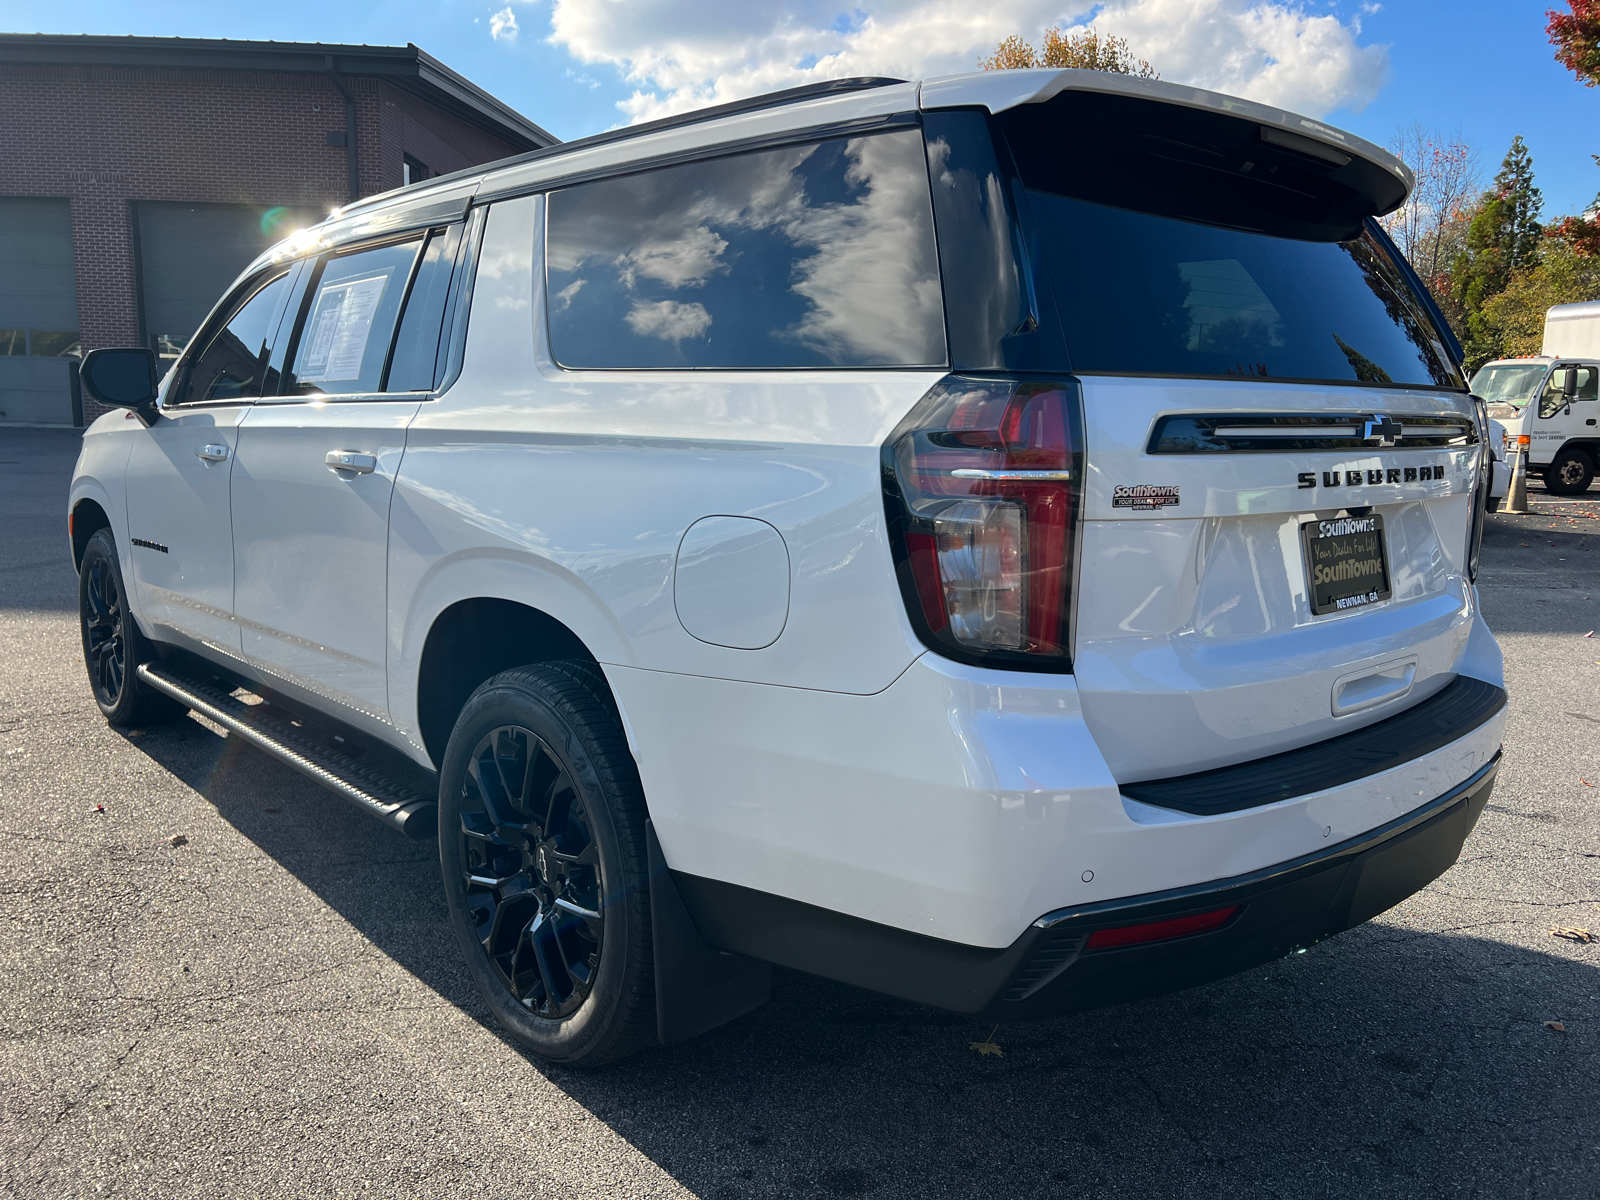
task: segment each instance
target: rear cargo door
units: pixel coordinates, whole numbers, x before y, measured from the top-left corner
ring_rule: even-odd
[[[1073,659],[1086,718],[1119,781],[1166,778],[1269,755],[1355,729],[1421,701],[1452,680],[1474,616],[1466,566],[1479,449],[1471,399],[1427,309],[1369,215],[1399,201],[1393,170],[1250,120],[1124,97],[1072,93],[1005,113],[997,122],[1019,172],[1027,225],[1083,395],[1085,468]]]

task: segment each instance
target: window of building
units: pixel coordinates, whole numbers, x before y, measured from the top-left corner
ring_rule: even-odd
[[[549,196],[547,251],[549,329],[554,357],[568,368],[765,368],[931,366],[946,362],[943,314],[927,170],[920,131],[906,130],[735,155],[579,185]]]
[[[272,340],[277,330],[289,284],[289,275],[283,273],[266,281],[256,281],[243,289],[228,321],[218,329],[188,366],[176,395],[176,403],[222,402],[260,397]]]
[[[419,160],[409,154],[403,155],[402,171],[403,185],[408,185],[422,181],[430,177],[431,173],[427,166]]]
[[[297,337],[292,371],[283,392],[290,394],[353,394],[378,392],[407,284],[423,239],[417,239],[331,256],[321,262]]]

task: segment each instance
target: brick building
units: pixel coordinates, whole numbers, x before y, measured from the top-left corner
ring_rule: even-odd
[[[80,424],[90,418],[75,382],[79,348],[143,344],[174,357],[239,270],[268,245],[351,199],[555,143],[556,138],[416,48],[99,36],[0,35],[0,293],[0,424]]]

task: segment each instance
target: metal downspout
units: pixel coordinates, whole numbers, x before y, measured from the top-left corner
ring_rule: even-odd
[[[334,85],[344,99],[345,109],[345,147],[347,154],[347,180],[348,202],[353,203],[359,199],[359,161],[357,135],[356,105],[353,97],[336,71],[333,56],[327,55],[325,60],[328,73]]]

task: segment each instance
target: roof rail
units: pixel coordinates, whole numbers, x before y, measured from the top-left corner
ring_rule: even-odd
[[[557,156],[571,151],[624,140],[662,130],[694,124],[730,115],[755,111],[791,102],[904,83],[908,81],[887,77],[852,77],[814,83],[678,114],[616,129],[520,154],[427,180],[425,186],[431,188],[436,184],[483,175],[489,172]],[[389,192],[342,207],[340,215],[351,214],[378,200],[387,202],[394,194]]]

